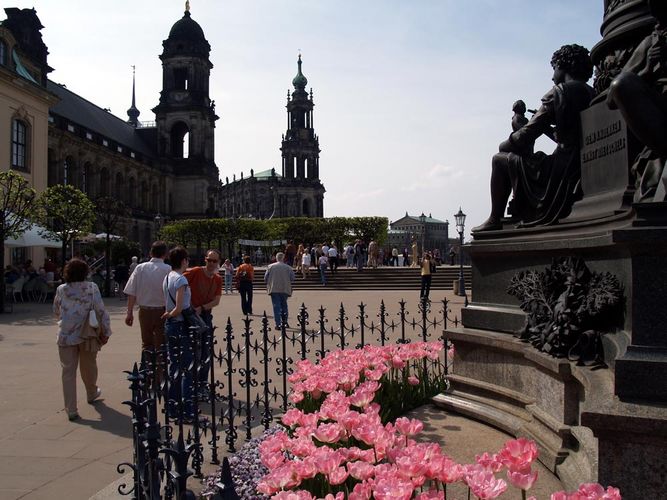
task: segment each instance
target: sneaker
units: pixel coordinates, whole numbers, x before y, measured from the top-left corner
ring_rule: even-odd
[[[98,387],[95,394],[92,398],[88,398],[87,402],[89,403],[87,404],[92,404],[100,397],[102,392],[100,388]]]
[[[68,420],[71,421],[75,421],[80,419],[81,418],[77,411],[73,413],[69,413],[68,416]]]

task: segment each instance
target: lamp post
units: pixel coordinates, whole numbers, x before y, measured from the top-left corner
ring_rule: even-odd
[[[424,251],[425,240],[426,222],[426,217],[423,211],[419,217],[419,218],[421,225],[421,256],[423,260],[425,254]]]
[[[459,277],[459,294],[464,296],[464,303],[467,308],[468,304],[468,300],[467,295],[465,289],[465,283],[463,271],[463,252],[462,248],[464,243],[464,234],[466,214],[463,213],[460,206],[458,213],[454,215],[456,223],[456,227],[459,234],[459,242],[460,240],[459,253],[460,268]]]

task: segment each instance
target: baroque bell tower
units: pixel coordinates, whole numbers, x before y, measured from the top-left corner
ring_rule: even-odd
[[[163,83],[159,103],[153,110],[155,114],[158,140],[157,148],[160,160],[174,176],[171,212],[178,216],[194,216],[213,215],[215,204],[215,192],[219,174],[214,158],[214,139],[215,121],[219,118],[215,113],[215,105],[209,95],[210,70],[213,66],[209,58],[211,48],[200,25],[192,19],[188,1],[183,17],[172,26],[168,37],[163,43],[163,52],[160,56],[163,69]]]
[[[294,215],[316,217],[323,217],[323,195],[325,191],[319,179],[319,139],[314,130],[313,113],[314,104],[312,87],[309,94],[306,90],[308,82],[302,71],[302,61],[300,53],[297,62],[298,67],[297,74],[292,81],[294,89],[287,97],[287,130],[282,139],[281,149],[282,155],[282,176],[285,183],[293,185],[299,189],[299,206],[290,206],[285,215]]]

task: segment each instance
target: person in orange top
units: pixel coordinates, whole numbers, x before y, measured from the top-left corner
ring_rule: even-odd
[[[243,263],[237,269],[235,278],[238,284],[238,288],[241,298],[241,303],[242,313],[245,315],[252,315],[253,288],[254,270],[250,257],[247,255],[243,257]]]
[[[207,382],[210,365],[209,347],[212,339],[212,309],[219,305],[222,292],[223,280],[219,273],[220,263],[220,253],[215,250],[208,250],[206,254],[206,266],[191,268],[184,272],[183,276],[187,279],[191,292],[191,305],[200,316],[209,328],[206,339],[202,338],[201,347],[200,381],[203,385]]]

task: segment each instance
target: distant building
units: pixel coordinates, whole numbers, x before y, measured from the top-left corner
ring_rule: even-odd
[[[388,237],[387,246],[398,248],[400,252],[405,247],[410,248],[413,238],[417,241],[421,254],[422,248],[422,241],[424,246],[428,251],[432,251],[437,248],[440,252],[443,262],[450,249],[449,237],[448,234],[449,222],[436,219],[430,215],[413,216],[406,213],[404,217],[396,221],[390,223],[390,228],[388,232]]]
[[[313,119],[313,92],[307,93],[305,89],[308,82],[302,71],[302,62],[299,54],[297,74],[293,80],[294,91],[288,94],[287,102],[288,128],[282,139],[282,166],[280,174],[274,169],[256,173],[252,169],[250,177],[233,178],[231,183],[228,176],[220,189],[221,213],[223,217],[252,217],[262,219],[277,217],[323,217],[324,213],[323,203],[325,190],[319,178],[319,140],[314,130]]]

